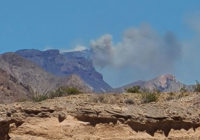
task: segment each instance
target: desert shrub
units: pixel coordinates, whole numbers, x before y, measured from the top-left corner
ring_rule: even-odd
[[[97,98],[97,102],[104,103],[106,103],[105,96],[103,95],[99,95]]]
[[[175,94],[176,93],[172,92],[167,93],[171,96],[175,96]]]
[[[196,83],[194,91],[196,92],[200,92],[200,85],[199,81],[196,81]]]
[[[155,88],[154,90],[153,88],[153,92],[157,94],[160,94],[162,92],[160,90]]]
[[[54,91],[51,91],[49,94],[49,98],[52,98],[64,96],[66,93],[62,87],[59,88]]]
[[[177,98],[179,99],[180,98],[187,96],[189,96],[189,92],[180,92],[180,93]]]
[[[50,98],[51,99],[57,97],[61,97],[67,95],[75,95],[81,93],[77,88],[71,87],[61,87],[57,89],[57,90],[49,92],[45,92],[42,94],[35,93],[33,97],[32,95],[32,101],[37,102],[39,102]]]
[[[71,87],[73,88],[66,88],[64,89],[68,95],[73,95],[82,93],[80,91],[80,90],[77,89],[77,88]]]
[[[126,104],[134,104],[134,101],[131,99],[125,99],[124,102]]]
[[[23,98],[19,98],[21,99],[17,99],[16,102],[24,102],[28,100],[29,99]]]
[[[49,93],[49,98],[62,97],[62,96],[71,95],[75,95],[81,93],[80,90],[76,89],[78,88],[70,87],[61,87],[56,90]]]
[[[133,86],[130,88],[126,89],[126,92],[131,93],[140,93],[140,86]]]
[[[187,92],[187,90],[185,86],[183,86],[180,90],[181,93],[183,93]]]
[[[95,103],[106,103],[105,96],[102,94],[97,95],[99,94],[97,94],[91,98],[91,101]]]
[[[121,101],[119,97],[117,95],[109,94],[105,95],[107,94],[95,94],[89,98],[89,102],[99,103],[110,104],[116,104],[122,102],[123,103],[123,101]]]
[[[168,94],[168,96],[166,98],[167,101],[171,100],[175,98],[175,93],[174,92],[170,92],[166,94]]]
[[[32,100],[32,101],[36,102],[40,102],[49,98],[48,97],[46,94],[37,94],[35,95],[31,98]]]
[[[144,92],[146,93],[142,93],[142,103],[146,103],[155,102],[158,100],[160,94],[152,92]]]

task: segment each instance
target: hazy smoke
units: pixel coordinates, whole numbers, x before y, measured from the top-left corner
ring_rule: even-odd
[[[181,55],[181,48],[179,43],[173,33],[169,32],[166,33],[162,36],[160,35],[147,25],[143,25],[136,28],[137,27],[130,28],[124,31],[121,41],[117,43],[113,43],[112,39],[112,35],[106,34],[102,36],[96,40],[92,40],[90,44],[93,55],[93,61],[96,66],[105,67],[107,66],[119,68],[130,67],[137,69],[146,70],[144,71],[164,72],[169,69],[173,67],[174,63]]]
[[[113,47],[112,40],[112,36],[108,34],[105,34],[95,41],[93,39],[90,43],[90,47],[91,46],[93,62],[97,65],[103,67],[107,65],[109,65],[113,63],[113,58],[114,53],[115,53],[113,49],[114,49]]]

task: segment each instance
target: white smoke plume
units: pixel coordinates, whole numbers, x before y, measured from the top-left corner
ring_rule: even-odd
[[[112,39],[112,35],[108,34],[103,35],[96,40],[92,40],[90,43],[92,54],[94,64],[103,68],[107,66],[116,68],[120,68],[131,67],[134,69],[138,69],[144,71],[159,73],[165,72],[170,69],[173,68],[174,64],[179,57],[180,59],[181,53],[181,46],[174,35],[170,32],[165,33],[163,36],[159,34],[147,25],[142,25],[138,27],[133,27],[128,29],[124,31],[121,41],[117,43],[113,43]]]

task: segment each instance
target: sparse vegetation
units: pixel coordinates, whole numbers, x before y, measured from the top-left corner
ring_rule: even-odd
[[[104,103],[106,103],[105,96],[103,95],[99,95],[97,98],[97,102]]]
[[[142,103],[146,103],[155,102],[157,101],[160,95],[160,94],[152,92],[144,92],[146,93],[142,93]]]
[[[140,86],[135,85],[137,86],[133,86],[130,88],[126,89],[126,92],[131,93],[140,93]]]
[[[25,98],[21,98],[15,101],[18,102],[24,102],[28,100]]]
[[[134,101],[131,99],[125,99],[124,102],[126,104],[134,104]]]
[[[50,98],[60,97],[68,95],[74,95],[82,93],[79,91],[81,90],[76,89],[78,88],[70,87],[61,87],[59,88],[55,91],[51,92],[49,95]]]
[[[158,89],[154,89],[153,92],[157,94],[160,94],[162,92]]]
[[[102,94],[98,94],[94,95],[91,99],[92,102],[97,103],[110,103],[111,98],[106,98],[106,95]],[[108,94],[108,96],[109,96],[109,95]]]
[[[57,90],[46,93],[40,94],[36,93],[31,99],[33,100],[31,101],[38,102],[48,99],[51,99],[56,97],[60,97],[68,95],[75,95],[81,93],[80,90],[76,89],[78,88],[70,87],[61,87],[57,89]]]
[[[102,94],[92,94],[92,96],[89,96],[88,101],[89,102],[97,103],[112,104],[117,104],[124,103],[124,100],[122,96],[124,95],[120,94],[117,94],[113,93],[115,94],[110,93],[104,94],[100,93]]]
[[[174,92],[170,92],[166,94],[168,94],[168,95],[166,99],[167,101],[171,100],[175,98],[175,93]]]
[[[200,85],[199,81],[196,81],[196,83],[194,91],[196,92],[200,92]]]
[[[32,101],[36,102],[40,102],[49,98],[48,97],[46,94],[37,94],[35,95],[31,98],[32,100]]]
[[[65,88],[64,91],[66,91],[67,95],[74,95],[82,93],[79,91],[81,90],[76,89],[78,88],[71,87],[73,88]]]
[[[51,91],[49,94],[49,98],[51,98],[51,99],[56,97],[60,97],[64,96],[64,92],[61,92],[63,91],[59,88],[55,91]]]
[[[189,96],[189,92],[180,92],[179,96],[178,94],[178,99],[186,96]]]
[[[187,92],[187,90],[185,86],[183,86],[180,90],[181,93],[183,93]]]

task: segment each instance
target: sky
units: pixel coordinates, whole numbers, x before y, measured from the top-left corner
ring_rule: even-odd
[[[140,35],[148,30],[148,35],[155,37],[150,41],[161,42],[166,39],[163,35],[168,32],[172,32],[181,48],[181,56],[172,60],[169,65],[166,71],[155,68],[160,66],[153,65],[156,70],[155,70],[145,61],[151,57],[148,57],[144,60],[139,61],[130,67],[127,65],[116,65],[120,60],[104,67],[98,65],[96,66],[97,70],[103,74],[105,80],[114,87],[138,80],[143,79],[145,80],[166,72],[176,75],[177,79],[188,84],[194,83],[194,81],[200,79],[200,65],[198,53],[200,49],[198,46],[200,38],[200,0],[124,0],[61,0],[57,1],[53,0],[36,0],[32,1],[22,0],[10,0],[6,1],[0,1],[0,53],[22,49],[38,49],[42,50],[50,48],[65,50],[70,50],[74,48],[83,48],[82,46],[89,48],[91,47],[91,40],[94,40],[93,49],[97,50],[94,44],[97,44],[102,41],[97,41],[101,36],[107,34],[111,35],[111,49],[119,48],[115,53],[115,58],[123,58],[127,56],[127,54],[120,56],[119,50],[123,50],[123,45],[129,47],[135,41],[131,40],[128,40],[129,43],[123,41],[126,36],[126,32],[130,31],[139,33],[139,43],[144,42]],[[167,65],[166,55],[165,59],[162,57],[163,63]],[[144,49],[148,48],[148,40],[145,39],[146,43]],[[145,66],[138,66],[139,64],[145,62]],[[157,47],[162,46],[158,43],[156,43]],[[159,59],[161,56],[157,56],[155,60]],[[130,27],[134,27],[136,29],[131,30]],[[155,64],[161,65],[160,61]],[[132,56],[122,61],[122,63]],[[155,47],[150,48],[155,50]],[[148,26],[146,30],[146,25]]]

